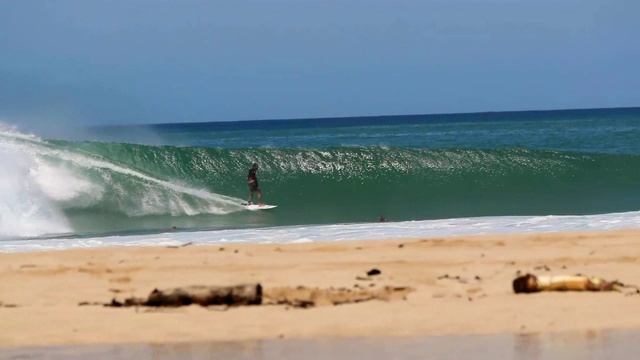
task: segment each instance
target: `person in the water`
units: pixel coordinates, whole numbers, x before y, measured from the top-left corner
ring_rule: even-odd
[[[258,197],[259,205],[263,206],[264,204],[262,200],[262,196],[257,177],[256,172],[259,167],[259,163],[254,163],[248,173],[248,183],[250,194],[248,201],[248,205],[252,204],[254,193],[257,193]]]

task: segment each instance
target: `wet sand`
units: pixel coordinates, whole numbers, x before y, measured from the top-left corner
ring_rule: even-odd
[[[293,344],[304,349],[324,341],[339,345],[344,340],[349,348],[362,348],[357,342],[369,338],[430,344],[428,335],[473,336],[496,334],[510,338],[512,349],[521,337],[562,332],[600,332],[610,329],[640,329],[639,295],[628,293],[560,292],[519,295],[513,293],[510,285],[516,274],[528,272],[543,275],[572,275],[578,273],[640,285],[638,268],[640,248],[640,229],[597,232],[464,236],[465,237],[276,245],[256,245],[114,248],[9,254],[0,254],[0,344],[5,350],[37,346],[92,345],[91,349],[100,349],[99,345],[147,344],[208,344],[231,341],[265,344]],[[191,285],[228,285],[246,282],[258,282],[263,285],[267,305],[233,308],[192,306],[166,309],[145,308],[107,308],[99,304],[131,296],[145,297],[155,288]],[[316,306],[305,308],[274,304],[276,297],[317,300]],[[364,298],[349,294],[344,305],[332,305],[331,294],[338,288],[349,289],[351,294],[374,294]],[[366,271],[379,268],[381,274],[367,277]],[[389,294],[387,289],[406,289],[402,292]],[[148,350],[149,345],[136,345]]]
[[[413,337],[359,338],[329,339],[257,340],[252,341],[154,344],[139,344],[24,348],[0,349],[0,358],[15,359],[87,359],[106,360],[127,358],[141,360],[190,359],[194,360],[215,358],[235,360],[250,359],[276,360],[319,359],[364,359],[375,360],[400,359],[443,359],[457,360],[470,357],[479,360],[510,359],[527,359],[536,360],[557,359],[570,360],[637,359],[637,339],[640,334],[639,330],[606,330],[602,331],[584,331],[532,334],[456,335]]]

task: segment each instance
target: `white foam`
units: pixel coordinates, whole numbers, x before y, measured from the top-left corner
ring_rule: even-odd
[[[70,238],[0,241],[0,252],[19,252],[79,248],[91,248],[109,246],[154,246],[177,245],[186,243],[201,244],[242,243],[270,243],[289,244],[293,243],[416,238],[443,237],[461,235],[490,234],[599,230],[630,228],[640,228],[640,212],[629,212],[584,216],[548,216],[544,217],[522,216],[467,218],[400,222],[278,227],[255,229],[236,229],[189,232],[173,232],[160,234],[121,236],[110,236],[90,238]],[[481,222],[483,226],[471,226]]]
[[[63,165],[55,166],[51,166],[40,159],[35,157],[34,162],[38,165],[30,169],[30,174],[35,180],[48,197],[56,201],[70,201],[79,197],[83,197],[90,196],[94,198],[93,203],[103,197],[104,187],[94,183],[89,179],[80,174],[74,172],[70,169],[66,169]]]
[[[0,238],[11,237],[21,237],[36,236],[51,233],[66,233],[71,231],[70,227],[63,215],[30,174],[31,170],[35,165],[30,157],[0,148],[0,169],[2,169],[2,176],[0,176]]]
[[[61,148],[46,142],[33,135],[23,134],[8,126],[0,123],[0,167],[3,173],[0,179],[0,238],[13,238],[73,232],[62,210],[68,208],[82,208],[100,203],[108,191],[110,197],[119,194],[119,199],[108,199],[120,207],[112,210],[122,212],[130,216],[137,216],[168,213],[173,215],[224,214],[242,210],[239,199],[210,192],[159,179],[92,154]],[[139,188],[135,201],[130,201],[131,195],[114,179],[114,175],[130,180]],[[185,200],[185,195],[191,196],[190,201]]]

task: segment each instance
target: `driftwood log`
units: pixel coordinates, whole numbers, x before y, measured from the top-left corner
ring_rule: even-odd
[[[523,275],[525,276],[520,276],[513,280],[513,291],[516,293],[533,293],[543,291],[620,291],[627,286],[617,281],[607,281],[598,277],[576,276],[538,276],[530,274]]]
[[[124,303],[113,299],[111,303],[105,305],[114,307],[127,306],[175,307],[196,304],[203,306],[218,305],[236,306],[251,305],[260,305],[262,302],[262,286],[259,284],[243,284],[231,286],[203,286],[199,285],[165,289],[164,290],[154,289],[146,299],[133,297],[125,299]]]

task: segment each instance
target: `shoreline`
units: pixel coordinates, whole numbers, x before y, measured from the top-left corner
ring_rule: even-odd
[[[426,353],[431,357],[453,359],[463,358],[472,352],[478,360],[531,358],[542,359],[600,359],[604,358],[625,359],[635,358],[636,351],[635,340],[640,332],[636,330],[611,330],[589,331],[558,332],[538,334],[499,334],[441,335],[406,337],[376,337],[287,339],[168,343],[145,343],[102,345],[80,345],[45,347],[0,348],[0,357],[14,359],[22,358],[73,359],[98,359],[129,358],[142,360],[163,359],[209,359],[213,356],[225,359],[238,359],[257,358],[265,360],[294,360],[303,358],[342,359],[365,358],[373,360],[383,360],[391,358],[414,359],[424,359]]]
[[[161,232],[150,234],[113,234],[48,237],[28,239],[0,239],[0,253],[9,253],[93,248],[182,245],[188,243],[196,245],[262,244],[279,244],[312,243],[346,241],[396,240],[413,238],[456,237],[494,234],[523,234],[569,232],[582,232],[620,230],[640,228],[640,212],[636,211],[629,212],[587,215],[509,216],[438,219],[407,221],[373,222],[330,224],[311,224],[307,226],[270,226],[250,228],[214,229],[165,229]]]
[[[510,285],[518,272],[545,275],[573,275],[578,273],[636,285],[640,284],[637,254],[640,250],[640,228],[623,230],[480,235],[406,239],[285,244],[224,244],[169,247],[117,247],[12,253],[0,253],[0,319],[6,331],[0,332],[0,347],[178,342],[369,337],[411,337],[433,335],[548,333],[552,332],[640,328],[640,315],[627,311],[637,306],[640,296],[611,292],[555,292],[514,295]],[[79,306],[80,302],[103,303],[132,296],[145,297],[155,288],[195,285],[229,285],[259,282],[269,297],[279,290],[287,296],[311,296],[300,292],[299,286],[328,292],[340,288],[379,294],[385,287],[411,289],[399,296],[335,305],[320,303],[308,309],[280,304],[231,308],[191,306],[175,308],[110,308],[97,305]],[[382,271],[379,275],[367,276],[366,272],[374,268]]]

